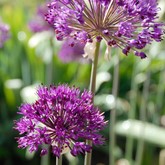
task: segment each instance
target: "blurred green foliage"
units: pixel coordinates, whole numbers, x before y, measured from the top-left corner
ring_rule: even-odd
[[[71,85],[79,86],[81,89],[88,88],[90,76],[90,63],[82,64],[74,62],[64,64],[58,57],[58,52],[60,48],[60,44],[56,41],[55,37],[50,37],[43,33],[39,34],[40,38],[37,45],[33,46],[29,44],[33,37],[37,37],[28,29],[28,23],[35,15],[36,7],[44,1],[39,0],[31,1],[18,0],[14,1],[4,0],[0,0],[0,15],[4,21],[10,25],[11,37],[0,51],[0,164],[5,165],[28,164],[40,164],[40,157],[38,153],[35,153],[35,156],[27,156],[26,150],[18,149],[15,137],[19,136],[17,132],[13,130],[13,121],[20,117],[17,114],[18,108],[23,100],[20,94],[25,87],[35,84],[52,84],[67,83]],[[116,112],[117,112],[116,121],[116,144],[115,155],[118,162],[122,158],[126,158],[131,162],[130,165],[165,165],[159,162],[159,153],[165,147],[164,143],[165,135],[165,103],[164,99],[165,83],[165,41],[161,43],[154,43],[146,49],[148,55],[147,59],[142,60],[132,55],[126,57],[118,51],[113,50],[111,59],[109,61],[105,60],[103,55],[100,56],[98,70],[97,83],[96,85],[97,89],[96,93],[95,104],[101,108],[105,112],[105,116],[108,121],[109,117],[109,111],[113,108],[114,98],[112,94],[112,81],[114,77],[113,73],[116,57],[116,53],[120,53],[119,89],[118,92]],[[107,140],[104,146],[98,148],[94,148],[92,164],[103,163],[108,165],[108,146],[109,126],[102,132]],[[136,126],[136,120],[142,123],[150,123],[154,127],[148,128],[142,127],[142,131],[138,135],[136,130],[133,131],[129,130],[130,125]],[[165,21],[165,1],[161,0],[162,10],[161,19]],[[143,152],[141,164],[137,164],[139,151]],[[124,125],[127,130],[123,130],[123,122],[128,119],[132,119],[132,123],[128,123]],[[51,154],[51,164],[54,164],[55,159]],[[78,164],[82,165],[82,156],[80,156]],[[69,159],[65,158],[64,163],[69,164]],[[102,55],[106,49],[102,45]],[[138,149],[138,146],[142,146],[142,150]],[[144,131],[147,132],[142,139]],[[161,132],[157,133],[162,126]],[[70,164],[74,165],[73,160]],[[165,160],[165,155],[162,156]],[[159,136],[161,136],[161,142]]]

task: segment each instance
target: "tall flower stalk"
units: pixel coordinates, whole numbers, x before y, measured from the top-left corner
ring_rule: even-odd
[[[114,103],[114,108],[110,110],[110,123],[111,121],[110,125],[109,140],[110,140],[109,145],[110,143],[109,148],[109,163],[110,165],[114,165],[115,163],[115,155],[114,157],[115,145],[116,141],[115,134],[115,130],[116,114],[117,98],[118,89],[119,79],[119,55],[117,55],[115,61],[114,67],[114,71],[113,78],[114,76],[113,82],[112,93],[114,97],[115,105]]]
[[[100,46],[100,42],[96,42],[96,46],[94,54],[94,60],[92,62],[91,74],[90,79],[91,77],[90,81],[90,85],[89,89],[93,94],[94,96],[95,94],[96,78],[97,69],[98,59]],[[84,165],[90,165],[91,163],[92,151],[91,149],[91,152],[87,153],[86,152],[85,158]],[[91,146],[92,146],[92,141],[88,140],[87,139],[86,144],[87,144]],[[93,99],[92,101],[94,101]],[[94,97],[93,98],[94,100]]]
[[[138,141],[137,145],[136,158],[135,156],[136,161],[136,165],[140,165],[142,164],[144,149],[144,144],[145,144],[143,135],[146,130],[145,131],[146,126],[146,122],[147,110],[147,105],[149,94],[150,81],[151,75],[150,71],[148,71],[146,77],[146,79],[143,85],[142,99],[140,109],[140,119],[143,123],[143,127],[140,130],[141,136],[139,140]]]
[[[56,157],[56,165],[62,165],[62,154],[60,157]]]
[[[138,95],[137,96],[138,88],[139,88],[138,85],[135,80],[136,80],[135,78],[138,72],[137,65],[139,61],[136,59],[135,58],[133,70],[132,72],[131,83],[131,92],[130,101],[131,111],[129,111],[128,116],[129,119],[135,119],[136,112],[137,108],[136,107],[136,102]],[[132,137],[128,135],[127,139],[126,140],[126,144],[125,148],[126,148],[125,154],[125,158],[129,161],[131,162],[132,158],[133,150],[134,142],[133,137]]]

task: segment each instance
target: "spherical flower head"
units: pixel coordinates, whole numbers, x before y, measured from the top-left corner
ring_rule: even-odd
[[[84,58],[83,57],[85,44],[80,42],[74,43],[74,40],[72,38],[68,39],[70,38],[66,39],[62,45],[60,50],[58,54],[60,59],[65,63],[76,61],[80,62],[84,62]]]
[[[45,21],[45,15],[47,12],[47,8],[45,4],[43,5],[38,6],[37,11],[35,16],[29,23],[29,27],[31,31],[35,33],[38,32],[47,31],[49,30],[53,31],[53,27]]]
[[[15,129],[23,136],[18,138],[18,148],[24,148],[28,147],[30,152],[38,150],[39,146],[43,144],[47,144],[51,146],[53,154],[58,157],[64,152],[69,149],[71,152],[71,154],[75,156],[81,153],[90,152],[91,146],[84,143],[87,139],[92,141],[96,145],[103,144],[104,138],[97,133],[103,129],[106,124],[103,114],[101,114],[98,108],[94,107],[92,100],[92,93],[85,90],[81,93],[79,89],[74,87],[70,87],[67,85],[52,86],[48,87],[44,86],[40,86],[37,91],[38,98],[36,102],[32,104],[22,104],[19,110],[19,114],[24,115],[19,120],[15,122]],[[47,153],[47,149],[43,148],[40,155],[43,155]]]
[[[6,24],[1,21],[1,18],[0,21],[0,48],[2,48],[4,44],[10,37],[9,31],[10,29],[9,25]]]
[[[114,47],[118,47],[122,49],[123,53],[127,55],[130,52],[137,52],[140,54],[144,54],[138,51],[143,48],[154,40],[158,42],[162,40],[163,31],[164,23],[157,23],[156,21],[158,18],[157,14],[159,10],[157,6],[157,0],[53,0],[48,6],[48,12],[46,16],[46,20],[54,27],[56,34],[57,40],[62,40],[69,37],[73,38],[77,42],[81,42],[85,43],[90,42],[95,39],[99,42],[103,39],[106,41],[107,45]]]

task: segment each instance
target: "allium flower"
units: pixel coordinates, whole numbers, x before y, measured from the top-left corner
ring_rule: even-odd
[[[53,0],[48,6],[48,12],[46,16],[46,20],[54,27],[56,34],[57,39],[60,40],[70,37],[74,38],[75,42],[81,42],[85,43],[94,41],[92,40],[96,38],[98,42],[104,39],[108,46],[116,46],[122,49],[123,53],[127,55],[131,51],[133,51],[135,55],[145,58],[146,56],[143,52],[138,51],[154,40],[158,42],[162,40],[163,30],[164,23],[157,23],[156,21],[158,18],[157,14],[159,10],[157,6],[157,0]]]
[[[35,32],[40,32],[44,31],[51,30],[53,31],[53,27],[45,21],[45,15],[47,11],[47,9],[45,5],[41,5],[39,6],[38,6],[36,15],[34,19],[29,22],[29,27],[31,31],[37,33]]]
[[[43,86],[39,87],[37,91],[38,99],[35,103],[31,104],[23,104],[20,108],[19,114],[24,115],[15,124],[15,129],[17,129],[22,137],[18,137],[18,147],[23,148],[29,147],[29,152],[36,151],[41,144],[46,144],[51,145],[53,154],[59,157],[66,149],[71,149],[71,154],[75,156],[80,153],[86,152],[90,152],[91,146],[85,144],[85,140],[88,139],[92,141],[94,145],[102,144],[104,140],[98,133],[106,124],[103,116],[98,109],[93,106],[92,100],[92,96],[91,92],[85,91],[81,93],[79,89],[74,87],[70,87],[66,85],[60,85],[58,86],[50,86],[50,88]],[[41,156],[47,153],[46,147],[41,150]]]
[[[84,53],[84,48],[85,44],[80,42],[79,44],[77,41],[77,43],[74,44],[74,39],[73,41],[72,37],[71,39],[66,39],[64,43],[62,45],[60,50],[58,54],[60,59],[64,62],[66,63],[69,62],[73,61],[77,61],[81,62],[84,61],[83,55]],[[73,47],[73,44],[75,45]]]
[[[10,29],[8,25],[2,22],[0,18],[0,48],[2,48],[4,44],[4,42],[6,42],[9,38],[10,37],[9,30]]]

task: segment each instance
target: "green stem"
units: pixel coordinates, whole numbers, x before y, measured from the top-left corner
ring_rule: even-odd
[[[56,165],[62,165],[62,155],[60,155],[59,159],[57,156],[56,159]]]
[[[159,165],[164,165],[165,163],[165,149],[163,149],[160,151],[159,158]]]
[[[96,42],[96,47],[94,57],[94,61],[92,61],[92,67],[91,72],[90,83],[89,90],[92,92],[93,96],[93,102],[94,100],[95,91],[96,77],[97,69],[98,59],[100,46],[100,42]],[[92,151],[89,153],[86,152],[85,157],[84,165],[90,165],[91,163]],[[88,140],[87,139],[86,144],[87,144],[91,146],[92,146],[92,141]]]
[[[47,154],[41,157],[41,165],[49,165],[50,159],[50,152],[48,144],[47,146],[45,146],[43,145],[44,148],[47,148],[48,152]]]
[[[94,57],[94,61],[92,61],[92,67],[91,71],[90,84],[89,90],[91,91],[93,95],[95,95],[95,91],[96,81],[96,77],[97,69],[98,59],[100,46],[100,42],[96,42],[96,47]],[[93,99],[94,101],[94,96]]]
[[[156,111],[158,112],[157,117],[155,112],[154,119],[154,123],[159,124],[160,124],[159,121],[160,123],[159,119],[160,121],[160,115],[161,117],[163,110],[162,112],[163,108],[164,99],[164,95],[165,85],[164,87],[165,81],[165,68],[162,70],[161,71],[159,75],[159,83],[157,87],[157,91],[156,102]]]
[[[145,130],[146,114],[147,101],[149,93],[150,77],[150,72],[147,73],[147,78],[145,82],[144,81],[143,94],[142,101],[140,109],[140,119],[143,123],[143,125],[144,125],[140,131],[141,131],[141,136],[139,137],[141,137],[138,141],[137,147],[136,158],[136,165],[141,165],[142,163],[143,156],[144,146],[144,135],[143,137]]]
[[[134,119],[135,118],[136,110],[136,104],[137,96],[138,88],[138,84],[136,82],[135,78],[137,74],[137,65],[138,61],[137,60],[134,62],[133,73],[132,71],[131,86],[131,92],[130,101],[131,109],[128,114],[128,118],[130,119]],[[133,138],[129,135],[128,134],[126,141],[126,149],[125,156],[127,160],[131,162],[132,160],[133,148],[134,142]]]
[[[70,152],[67,152],[65,155],[68,161],[69,161],[69,165],[78,165],[79,164],[79,160],[78,157],[73,156]]]
[[[109,161],[110,165],[114,165],[115,163],[115,158],[114,154],[115,148],[115,128],[114,130],[116,119],[116,104],[118,88],[119,78],[119,57],[120,56],[116,55],[116,58],[114,66],[113,84],[112,91],[112,95],[114,96],[115,104],[113,109],[111,109],[110,114],[110,130],[109,139],[110,137],[109,142],[110,142],[109,149],[109,159],[110,159]]]

